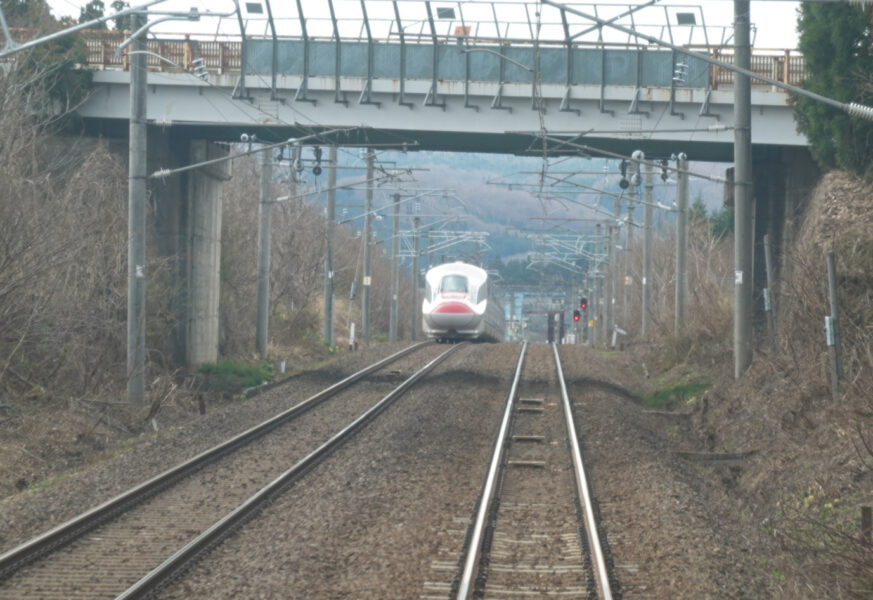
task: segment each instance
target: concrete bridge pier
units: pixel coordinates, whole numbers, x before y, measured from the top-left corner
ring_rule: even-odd
[[[822,173],[812,157],[807,147],[787,147],[782,149],[782,160],[785,185],[784,189],[785,199],[783,239],[792,243],[797,232],[797,222],[803,208],[806,204],[811,193]]]
[[[753,164],[755,205],[754,298],[754,312],[758,326],[764,324],[763,290],[766,286],[766,273],[763,240],[765,234],[769,235],[774,259],[774,292],[778,294],[778,286],[786,244],[791,242],[796,232],[795,221],[820,172],[806,147],[784,147],[778,155],[757,161]]]
[[[230,178],[230,162],[192,170],[151,182],[150,201],[154,216],[155,245],[159,255],[168,259],[169,301],[175,320],[173,332],[173,359],[175,363],[195,367],[205,362],[215,362],[218,357],[219,325],[219,281],[222,207],[221,184]],[[191,140],[167,130],[149,130],[149,173],[160,168],[169,169],[227,156],[227,148],[202,140]]]

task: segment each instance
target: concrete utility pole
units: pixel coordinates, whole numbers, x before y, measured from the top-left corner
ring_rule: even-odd
[[[736,72],[734,76],[734,109],[735,113],[734,140],[735,273],[734,341],[735,378],[740,378],[750,365],[752,356],[752,315],[754,248],[754,209],[752,179],[751,140],[751,89],[749,76]],[[734,10],[735,66],[749,71],[751,65],[750,34],[750,0],[734,0]]]
[[[604,324],[603,298],[604,294],[603,275],[604,271],[605,261],[601,258],[599,265],[595,257],[595,261],[596,272],[594,286],[594,297],[591,303],[593,310],[595,325],[593,337],[593,345],[595,346],[599,343]],[[595,243],[595,256],[602,257],[604,253],[604,248],[602,242],[602,228],[600,223],[596,223]]]
[[[392,240],[391,285],[391,298],[389,324],[389,341],[394,342],[398,340],[398,316],[399,276],[399,231],[400,209],[400,194],[396,192],[393,196],[393,217]]]
[[[324,294],[324,325],[323,336],[329,347],[333,347],[335,343],[334,334],[334,289],[333,248],[332,248],[336,214],[336,174],[337,148],[334,144],[329,147],[328,190],[326,224],[325,271]]]
[[[606,228],[606,234],[604,242],[606,246],[606,254],[607,258],[606,263],[609,267],[609,274],[604,269],[604,318],[603,339],[608,345],[609,334],[613,326],[614,290],[615,255],[614,242],[614,225],[610,224]]]
[[[610,260],[613,275],[611,300],[612,310],[612,322],[607,333],[607,340],[611,334],[614,325],[617,325],[618,319],[618,309],[617,300],[623,287],[621,279],[622,273],[621,267],[623,263],[624,255],[624,251],[620,249],[621,243],[621,227],[620,223],[621,215],[621,195],[614,195],[614,222],[612,232],[613,236],[612,245],[612,256]]]
[[[765,234],[763,237],[765,260],[765,266],[767,286],[763,291],[764,295],[765,309],[767,320],[768,335],[770,343],[771,349],[774,353],[777,351],[777,343],[775,323],[774,274],[773,273],[774,265],[770,241],[769,234]]]
[[[593,323],[595,323],[596,280],[590,276],[589,270],[589,277],[586,278],[588,307],[582,315],[585,320],[584,327],[586,334],[585,344],[589,346],[593,346],[593,341],[595,332]]]
[[[687,239],[688,217],[688,189],[687,158],[684,153],[679,153],[676,167],[680,170],[677,175],[677,206],[676,229],[676,265],[674,334],[679,335],[684,327],[686,316],[687,292]]]
[[[269,316],[270,270],[272,194],[272,159],[270,150],[263,150],[261,154],[261,185],[259,209],[258,248],[257,317],[256,340],[257,349],[262,359],[267,357],[267,347]]]
[[[145,359],[145,290],[147,175],[147,125],[146,118],[147,84],[146,43],[142,33],[131,43],[130,72],[129,168],[129,219],[127,339],[127,394],[129,403],[140,405],[144,402]],[[147,23],[147,13],[134,13],[131,18],[132,30],[137,31]]]
[[[411,338],[414,342],[417,339],[419,313],[421,309],[419,302],[419,284],[420,280],[419,269],[420,247],[420,217],[415,216],[413,220],[413,250],[412,273],[413,288],[412,293],[412,325]]]
[[[641,331],[644,336],[647,332],[651,317],[652,295],[652,285],[653,281],[652,266],[653,206],[653,173],[651,164],[647,164],[645,169],[644,184],[644,225],[643,258],[641,325]]]
[[[627,227],[625,239],[625,244],[622,279],[623,301],[622,318],[623,326],[628,327],[629,323],[628,309],[629,299],[629,290],[632,279],[630,262],[632,258],[631,250],[632,246],[634,221],[633,217],[636,201],[636,184],[632,182],[629,192],[627,211]],[[639,166],[635,164],[634,166],[635,170]],[[636,172],[634,176],[634,182],[636,179]]]
[[[362,337],[365,344],[370,344],[370,299],[371,277],[371,251],[373,196],[374,158],[373,150],[368,149],[366,158],[367,169],[366,174],[367,186],[365,194],[365,214],[363,235],[364,251],[362,306]]]

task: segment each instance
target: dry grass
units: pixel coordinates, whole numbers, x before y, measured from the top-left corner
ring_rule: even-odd
[[[869,394],[873,386],[873,272],[873,192],[858,179],[843,172],[831,172],[823,179],[811,201],[794,247],[786,259],[779,308],[779,355],[773,361],[775,371],[784,379],[790,392],[804,398],[801,410],[816,422],[823,413],[822,426],[840,435],[824,446],[830,455],[841,457],[832,473],[820,475],[818,489],[808,488],[809,494],[797,493],[783,502],[784,515],[778,536],[787,552],[804,568],[796,577],[823,594],[839,590],[843,597],[870,597],[873,593],[873,547],[859,540],[858,504],[873,502],[868,486],[873,470],[873,397]],[[826,254],[833,251],[836,261],[839,328],[842,348],[843,382],[839,401],[835,405],[830,396],[828,358],[823,329],[824,316],[830,313],[827,283]]]
[[[641,309],[642,254],[640,242],[633,247],[627,258],[627,271],[633,282],[629,299],[627,327],[637,343],[657,346],[658,350],[650,360],[656,370],[690,362],[712,367],[728,359],[731,353],[732,297],[733,246],[731,239],[714,236],[707,222],[692,221],[689,228],[688,243],[688,287],[686,320],[679,336],[674,335],[675,315],[675,242],[671,231],[663,232],[653,242],[653,285],[650,329],[645,336],[641,336]]]
[[[778,336],[775,350],[768,345],[762,321],[755,330],[756,349],[752,365],[740,380],[733,379],[733,253],[731,239],[714,239],[700,222],[691,227],[689,238],[689,278],[688,319],[682,335],[673,336],[675,249],[670,231],[655,243],[654,327],[646,337],[638,336],[630,343],[652,376],[646,385],[653,386],[703,379],[714,384],[694,407],[693,432],[700,451],[758,451],[743,471],[725,480],[735,496],[735,505],[720,509],[734,511],[739,505],[747,515],[750,530],[737,534],[760,537],[766,557],[762,556],[762,569],[769,571],[775,598],[840,598],[873,597],[873,546],[859,540],[859,506],[873,503],[873,320],[873,192],[858,179],[844,173],[831,173],[825,177],[808,200],[794,240],[786,240],[775,296]],[[839,402],[831,399],[824,317],[829,313],[826,254],[835,252],[844,375]],[[641,256],[633,251],[627,268],[635,283],[630,303],[629,328],[639,332]]]

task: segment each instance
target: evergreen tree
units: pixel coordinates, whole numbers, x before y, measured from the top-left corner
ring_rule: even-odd
[[[806,89],[843,102],[855,102],[869,105],[873,99],[869,84],[873,77],[873,29],[871,23],[873,8],[863,8],[841,3],[805,3],[801,6],[798,24],[799,46],[804,56],[809,75],[803,84]],[[873,175],[870,159],[873,155],[873,123],[850,116],[838,109],[808,98],[798,97],[795,101],[799,128],[808,138],[812,155],[819,164],[825,168],[840,167],[862,174]]]
[[[130,19],[130,15],[126,15],[121,17],[116,17],[114,20],[116,30],[122,31],[131,30]],[[111,4],[112,13],[116,13],[128,8],[130,8],[130,3],[122,0],[114,0]]]
[[[707,210],[699,192],[690,208],[689,215],[689,221],[693,223],[696,222],[705,222],[707,219]]]
[[[28,96],[28,102],[35,120],[47,125],[53,124],[68,127],[75,125],[71,112],[86,96],[90,88],[91,71],[77,69],[77,65],[85,61],[87,51],[84,42],[78,34],[72,34],[39,45],[15,55],[15,59],[4,75],[8,84],[16,87]],[[0,0],[4,13],[8,18],[10,27],[37,29],[37,37],[63,28],[70,24],[54,19],[45,0]]]
[[[719,238],[728,235],[733,235],[734,229],[734,212],[733,207],[724,207],[719,210],[713,212],[709,219],[712,229],[714,235]]]
[[[105,4],[100,0],[92,0],[80,9],[79,23],[83,23],[104,16]],[[106,29],[105,21],[91,27],[94,29]]]
[[[56,22],[51,16],[48,4],[43,0],[0,0],[1,6],[8,25],[12,28],[34,28],[40,31],[52,30],[57,29]]]

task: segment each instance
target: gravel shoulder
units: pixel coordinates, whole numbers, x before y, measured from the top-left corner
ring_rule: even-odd
[[[11,493],[0,500],[0,553],[109,499],[143,481],[227,439],[300,402],[336,381],[408,345],[401,343],[380,345],[364,351],[348,355],[322,369],[295,377],[266,393],[242,400],[217,401],[209,405],[205,415],[200,415],[196,406],[174,406],[157,415],[158,431],[149,430],[134,436],[107,432],[100,445],[89,452],[83,449],[81,457],[74,461],[57,459],[41,469],[46,478],[20,493]],[[44,428],[56,427],[58,437],[75,439],[85,425],[92,426],[96,415],[90,415],[89,421],[82,421],[70,414],[82,415],[79,410],[69,409],[34,410],[32,415],[20,414],[2,427],[33,428],[41,423]],[[23,467],[15,463],[17,456],[13,451],[0,454],[0,466],[4,472],[12,472]],[[408,358],[393,369],[410,368]],[[46,449],[47,453],[60,452],[57,445]],[[49,459],[27,461],[32,465],[42,463]]]

